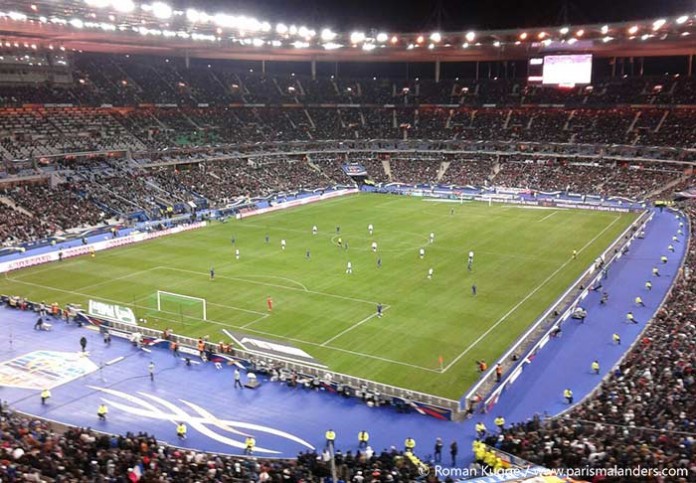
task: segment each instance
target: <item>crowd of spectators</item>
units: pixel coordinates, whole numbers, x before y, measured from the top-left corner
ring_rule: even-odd
[[[125,149],[137,151],[258,142],[334,139],[438,139],[618,144],[696,147],[696,111],[673,106],[680,104],[689,105],[696,103],[696,83],[692,77],[634,77],[599,80],[593,85],[564,90],[525,85],[519,80],[409,80],[319,77],[314,79],[298,75],[269,75],[251,71],[241,73],[223,62],[208,65],[194,59],[189,67],[180,59],[132,56],[76,54],[65,67],[67,81],[58,88],[47,83],[28,85],[4,85],[0,103],[0,158],[19,159],[75,152]]]
[[[0,157],[11,160],[70,153],[127,150],[135,152],[164,151],[174,148],[242,144],[246,143],[365,139],[410,139],[573,143],[606,145],[696,147],[696,112],[690,109],[644,108],[600,108],[566,109],[545,107],[428,109],[389,107],[340,108],[328,106],[307,108],[295,107],[162,107],[142,106],[126,110],[115,108],[0,108]]]
[[[378,77],[322,76],[313,79],[308,75],[282,74],[269,75],[244,68],[234,62],[209,63],[200,59],[190,59],[188,66],[184,59],[153,56],[110,55],[82,53],[72,55],[60,73],[73,82],[59,88],[41,84],[12,87],[2,93],[0,104],[19,105],[25,103],[79,103],[89,105],[112,104],[118,106],[144,104],[175,104],[195,106],[201,103],[223,105],[234,103],[300,104],[310,103],[362,104],[415,106],[421,104],[442,104],[515,106],[537,104],[562,104],[570,106],[588,106],[626,104],[691,104],[696,102],[696,90],[693,78],[667,75],[648,77],[638,76],[595,79],[592,85],[560,90],[527,84],[523,78],[444,79],[437,83],[432,79],[395,79]]]
[[[103,220],[104,214],[96,205],[79,196],[68,185],[51,189],[46,186],[29,186],[17,187],[5,193],[11,198],[16,205],[28,211],[40,222],[54,231],[96,225]]]
[[[488,437],[487,443],[549,468],[581,468],[636,467],[666,469],[688,468],[691,476],[696,474],[696,340],[696,291],[693,278],[696,270],[696,243],[692,237],[688,251],[685,267],[668,300],[648,326],[635,347],[628,353],[614,373],[602,383],[597,393],[562,417],[544,421],[538,418],[518,424],[504,431],[502,435]],[[684,209],[692,222],[696,221],[696,208],[692,205]],[[675,479],[668,481],[694,481],[687,478]]]
[[[484,155],[483,159],[455,159],[451,160],[446,170],[439,183],[446,185],[453,185],[462,186],[469,185],[483,187],[488,186],[494,174],[493,168],[495,163],[490,157]]]
[[[389,162],[391,173],[391,181],[409,184],[436,184],[440,170],[441,170],[443,161],[442,159],[426,159],[421,158],[417,159],[391,159]]]
[[[37,219],[11,207],[3,203],[0,203],[0,246],[14,246],[26,242],[32,242],[49,236],[52,234],[51,230]]]
[[[561,163],[543,160],[539,162],[516,160],[501,163],[498,173],[493,177],[493,184],[498,186],[522,188],[551,192],[556,191],[605,196],[621,196],[634,199],[640,199],[660,190],[671,181],[679,179],[683,174],[672,169],[645,168],[641,166],[617,165],[610,163]]]
[[[154,436],[141,433],[116,436],[97,433],[85,428],[73,428],[62,432],[54,431],[48,423],[14,413],[5,404],[0,420],[0,478],[4,481],[40,482],[48,478],[57,483],[74,481],[109,482],[145,481],[150,482],[180,482],[207,481],[230,482],[250,481],[259,482],[317,482],[332,475],[327,453],[308,452],[299,454],[296,460],[267,460],[214,455],[174,448],[158,443]],[[335,462],[338,476],[342,481],[398,483],[414,481],[419,478],[418,469],[403,454],[392,447],[379,453],[368,447],[360,452],[336,452]]]

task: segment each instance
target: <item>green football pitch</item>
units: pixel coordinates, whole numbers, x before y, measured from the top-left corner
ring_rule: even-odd
[[[455,399],[478,379],[475,360],[493,361],[559,296],[633,220],[635,215],[575,210],[527,209],[518,206],[475,203],[446,203],[399,196],[359,194],[226,223],[214,222],[205,228],[87,256],[13,272],[0,280],[0,293],[23,296],[38,301],[86,304],[88,298],[130,306],[153,328],[171,327],[177,333],[194,337],[209,335],[211,341],[228,340],[222,329],[284,341],[304,350],[335,371]],[[207,321],[202,321],[202,304],[163,297],[159,313],[154,305],[158,289],[207,300]],[[472,271],[467,270],[468,251],[476,252]],[[338,247],[337,225],[348,249]],[[378,302],[384,306],[384,317],[375,317]],[[273,312],[267,310],[267,296],[273,299]],[[215,279],[210,281],[209,268],[215,268]],[[368,234],[368,224],[374,224],[374,236]],[[377,254],[370,249],[373,241],[378,242]],[[288,247],[281,251],[280,240],[285,239]],[[419,248],[425,248],[425,258],[419,258]],[[345,273],[349,260],[354,273]],[[318,226],[318,234],[312,235],[312,225]],[[479,294],[471,294],[474,283]],[[432,280],[426,276],[432,267]]]

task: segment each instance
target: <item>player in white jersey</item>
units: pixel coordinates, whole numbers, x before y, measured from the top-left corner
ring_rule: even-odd
[[[375,252],[377,251],[377,242],[373,241],[371,245],[372,251]]]
[[[286,246],[286,241],[285,239],[281,239],[281,249],[284,250],[285,250]]]
[[[347,263],[346,270],[346,274],[352,274],[352,264],[349,260]]]
[[[235,251],[235,256],[238,261],[240,258],[240,251],[241,250],[237,249]]]
[[[472,251],[470,251],[468,257],[468,265],[467,267],[469,271],[471,271],[473,266],[474,256],[474,252]]]
[[[434,241],[435,236],[433,232],[431,232],[429,236],[429,243],[431,243],[431,245]]]
[[[433,268],[429,268],[427,276],[428,280],[431,280],[433,276]]]
[[[368,227],[368,231],[370,236],[374,235],[373,234],[374,229],[372,224],[369,224]]]
[[[424,258],[425,254],[425,250],[424,248],[420,248],[419,251],[419,258],[422,259]]]
[[[315,235],[317,234],[318,230],[317,226],[315,224],[312,228],[312,234]]]

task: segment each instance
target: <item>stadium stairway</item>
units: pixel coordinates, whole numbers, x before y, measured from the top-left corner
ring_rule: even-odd
[[[257,457],[294,457],[301,451],[323,448],[325,431],[330,428],[337,432],[336,447],[344,451],[358,449],[357,432],[364,428],[370,432],[370,444],[376,452],[395,446],[401,448],[405,437],[413,437],[417,443],[415,454],[421,460],[430,462],[436,437],[442,437],[445,447],[442,464],[449,465],[448,444],[456,440],[459,446],[458,466],[469,466],[475,423],[482,420],[491,432],[494,418],[502,414],[508,423],[524,421],[536,414],[557,414],[568,408],[561,395],[564,388],[571,387],[578,401],[591,392],[639,335],[669,289],[684,254],[687,240],[683,236],[666,265],[660,265],[662,277],[652,277],[653,291],[646,294],[643,285],[678,230],[678,220],[668,212],[656,214],[647,227],[645,239],[634,242],[630,252],[611,267],[603,287],[611,294],[608,306],[599,306],[599,293],[592,292],[584,304],[588,314],[584,325],[572,320],[566,321],[562,336],[550,341],[502,396],[492,411],[460,423],[438,420],[414,413],[401,414],[390,408],[369,407],[357,400],[262,380],[259,390],[235,390],[232,368],[217,368],[212,364],[189,365],[164,349],[140,350],[121,338],[106,346],[97,332],[51,319],[51,332],[33,330],[36,314],[0,307],[0,381],[4,400],[19,411],[62,423],[114,433],[145,431],[172,445],[225,454],[242,454],[244,434],[254,434],[259,448]],[[175,432],[176,421],[186,421],[189,428],[187,440],[178,441]],[[95,411],[103,400],[110,409],[107,421],[99,422]],[[50,386],[54,396],[43,406],[38,395],[44,385]],[[623,321],[628,310],[633,310],[640,325],[628,325]],[[601,376],[591,374],[590,365],[595,358],[601,363]],[[86,356],[81,356],[78,340],[84,335],[88,339]],[[147,367],[151,360],[155,363],[155,381],[149,380]],[[612,345],[611,334],[620,332],[624,345]],[[633,307],[634,296],[641,295],[648,307]]]

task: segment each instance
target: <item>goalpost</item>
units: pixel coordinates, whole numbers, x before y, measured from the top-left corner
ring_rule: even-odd
[[[156,294],[156,307],[158,312],[173,312],[175,311],[167,310],[169,306],[174,306],[180,309],[174,312],[180,314],[182,306],[191,307],[195,309],[195,307],[200,305],[202,308],[202,320],[207,320],[207,301],[203,298],[190,296],[181,294],[158,290]]]

